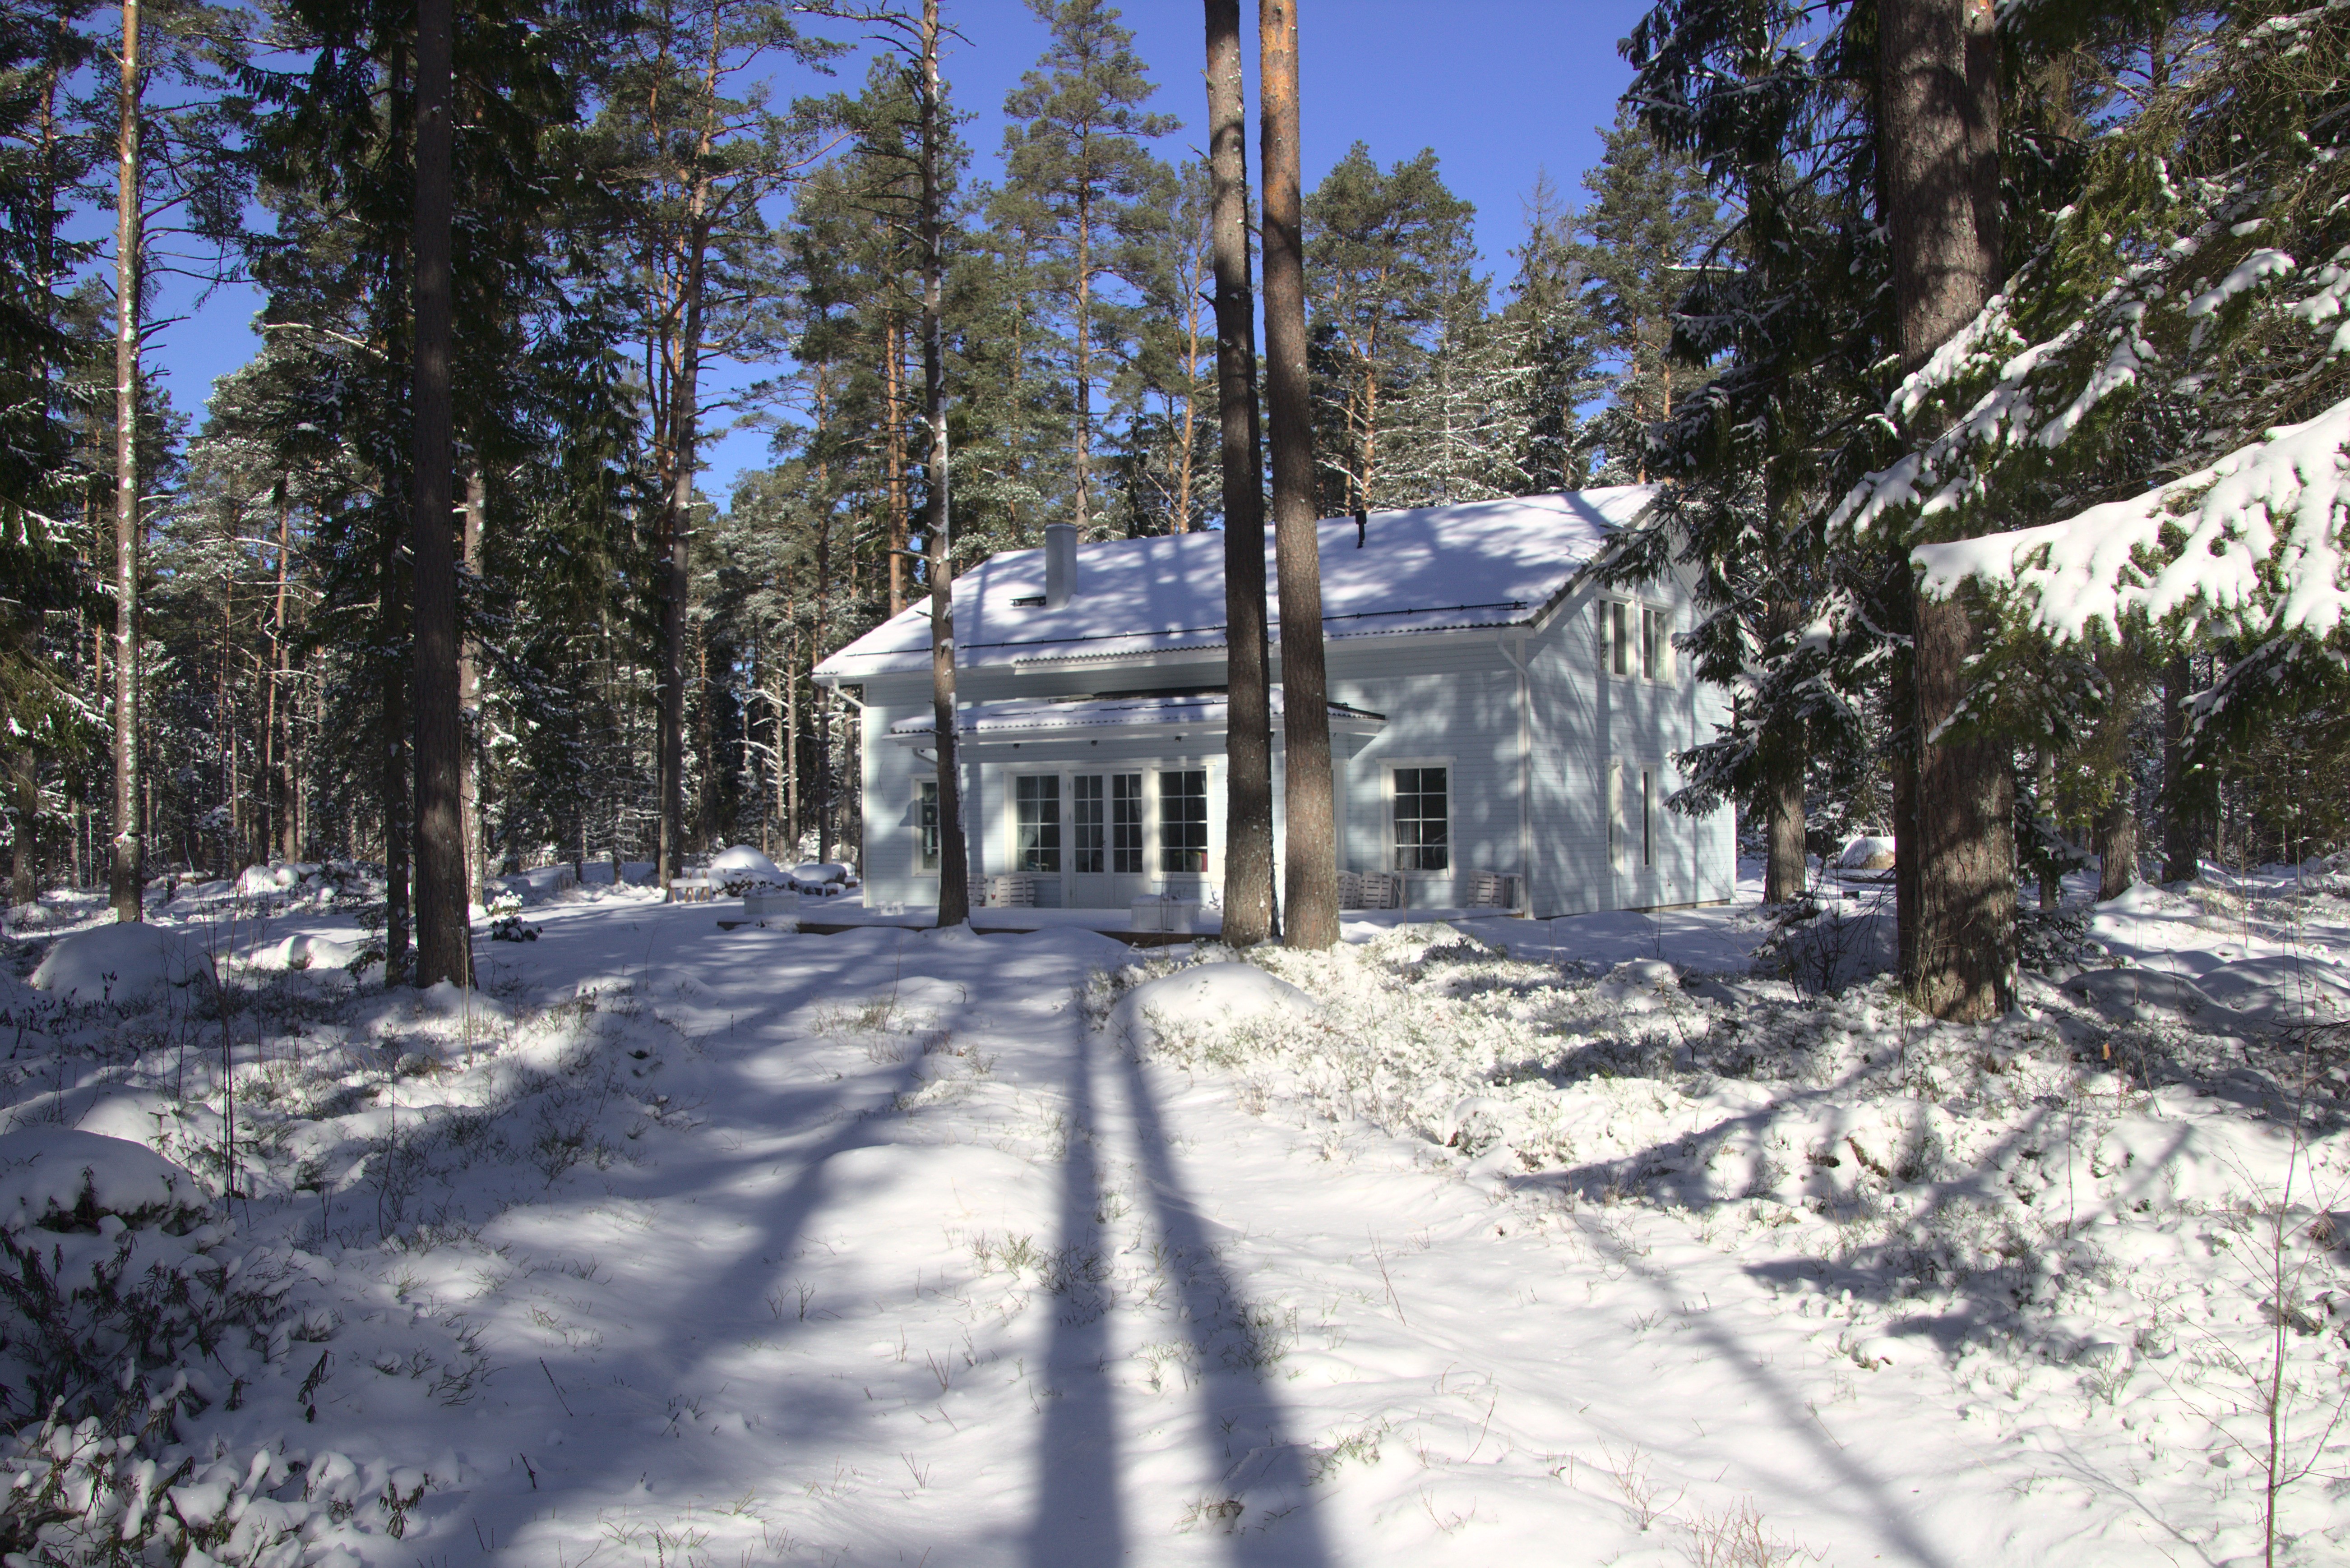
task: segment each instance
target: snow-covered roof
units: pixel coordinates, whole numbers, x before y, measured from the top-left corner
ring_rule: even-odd
[[[1039,739],[1082,731],[1098,736],[1109,733],[1158,734],[1192,726],[1220,737],[1227,726],[1228,704],[1224,691],[1066,699],[1022,699],[977,703],[962,709],[958,735],[980,742]],[[1385,715],[1331,702],[1328,709],[1333,731],[1342,732],[1373,732],[1385,726]],[[889,727],[890,737],[904,742],[918,742],[934,734],[933,716],[923,714],[899,721]],[[1282,691],[1276,687],[1272,693],[1274,716],[1282,712]]]
[[[1653,486],[1623,486],[1370,514],[1359,548],[1353,517],[1324,520],[1319,526],[1325,639],[1329,641],[1522,623],[1540,613],[1617,529],[1634,521],[1654,493]],[[1045,564],[1041,548],[997,554],[963,575],[953,586],[959,667],[1108,663],[1140,655],[1222,649],[1226,639],[1222,535],[1211,532],[1081,545],[1070,602],[1056,610],[1044,607]],[[817,679],[847,682],[930,668],[928,602],[921,600],[822,661]],[[1278,634],[1271,528],[1267,530],[1268,617]]]

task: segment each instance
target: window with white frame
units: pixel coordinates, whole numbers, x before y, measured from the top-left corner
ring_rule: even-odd
[[[1653,681],[1664,681],[1670,679],[1671,649],[1669,613],[1662,609],[1644,606],[1641,609],[1641,669],[1644,678]]]
[[[1015,837],[1014,865],[1016,872],[1055,876],[1061,872],[1061,826],[1059,780],[1056,775],[1022,775],[1014,778]]]
[[[1609,854],[1617,869],[1633,870],[1653,866],[1656,858],[1659,780],[1656,770],[1619,759],[1608,764],[1607,784]]]
[[[933,874],[939,870],[940,850],[939,826],[939,796],[937,781],[933,779],[918,782],[914,817],[917,840],[916,852],[916,871]]]
[[[1201,873],[1207,869],[1209,826],[1206,770],[1164,770],[1159,774],[1159,872],[1164,873]]]
[[[1073,871],[1081,875],[1102,873],[1107,864],[1107,831],[1105,779],[1103,775],[1076,775],[1071,782]]]
[[[1120,875],[1140,875],[1144,870],[1144,827],[1143,775],[1138,773],[1111,775],[1111,871]]]
[[[1672,617],[1668,608],[1625,600],[1607,600],[1602,607],[1603,661],[1611,675],[1663,683],[1673,680]]]
[[[1414,764],[1389,769],[1392,861],[1396,871],[1442,871],[1450,868],[1449,767]]]

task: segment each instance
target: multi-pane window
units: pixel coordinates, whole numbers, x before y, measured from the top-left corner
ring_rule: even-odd
[[[1014,779],[1015,834],[1014,869],[1023,873],[1057,875],[1061,869],[1061,822],[1058,776],[1051,775],[1021,775]]]
[[[1440,871],[1449,869],[1449,770],[1444,767],[1397,767],[1393,772],[1393,809],[1395,868],[1399,871]]]
[[[1111,776],[1111,840],[1112,871],[1123,875],[1140,875],[1144,870],[1143,774],[1127,774]]]
[[[1208,835],[1208,802],[1205,770],[1167,770],[1159,774],[1159,870],[1163,873],[1201,873],[1207,869]]]
[[[936,872],[939,868],[939,800],[937,781],[930,780],[918,782],[915,812],[915,824],[918,842],[916,869],[920,872]]]
[[[1073,870],[1079,874],[1099,874],[1105,869],[1106,851],[1105,781],[1103,775],[1079,775],[1072,780]]]

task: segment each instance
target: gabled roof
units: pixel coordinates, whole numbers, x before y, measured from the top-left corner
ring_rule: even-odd
[[[1324,633],[1326,641],[1520,624],[1540,614],[1616,531],[1635,520],[1655,493],[1652,486],[1623,486],[1370,514],[1360,548],[1351,516],[1319,524]],[[958,668],[1086,665],[1152,654],[1222,649],[1226,639],[1222,535],[1211,532],[1080,545],[1071,601],[1058,610],[1018,602],[1045,593],[1044,552],[1039,548],[997,554],[962,576],[953,586]],[[928,602],[921,600],[825,659],[814,672],[818,680],[854,683],[879,675],[927,671],[931,657]],[[1268,615],[1277,638],[1279,618],[1268,526]]]

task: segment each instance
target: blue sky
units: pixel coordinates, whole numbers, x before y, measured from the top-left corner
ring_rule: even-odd
[[[1433,147],[1449,185],[1476,205],[1479,244],[1490,269],[1503,270],[1522,227],[1522,201],[1544,169],[1570,202],[1580,198],[1580,175],[1599,154],[1596,128],[1609,122],[1630,73],[1615,47],[1648,6],[1638,0],[1301,0],[1301,111],[1305,172],[1308,188],[1359,139],[1383,166]],[[946,19],[961,35],[945,65],[956,103],[977,116],[963,130],[976,155],[975,179],[995,177],[1005,95],[1040,54],[1047,33],[1021,0],[942,0]],[[1149,107],[1185,121],[1161,150],[1171,160],[1196,155],[1204,112],[1202,10],[1197,0],[1131,0],[1123,17],[1160,89]],[[179,407],[199,416],[211,383],[253,353],[255,294],[231,286],[162,335],[151,351]],[[767,436],[740,430],[709,443],[703,491],[716,498],[731,492],[734,473],[767,462]],[[845,62],[834,82],[808,88],[854,87],[862,69]],[[726,367],[714,378],[721,386],[741,385],[753,372]],[[1254,101],[1254,47],[1246,47],[1251,98]],[[165,298],[167,315],[189,308],[191,301]],[[778,78],[778,94],[800,90],[800,84]],[[1254,8],[1243,1],[1244,28]]]

